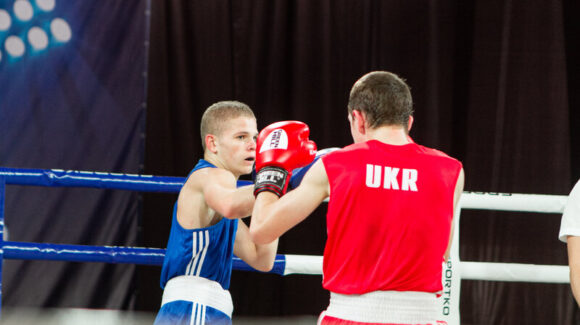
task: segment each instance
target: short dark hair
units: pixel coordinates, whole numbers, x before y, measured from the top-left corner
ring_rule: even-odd
[[[410,117],[413,113],[413,104],[410,89],[403,79],[392,73],[385,71],[374,71],[363,75],[353,86],[350,93],[348,108],[349,115],[354,109],[364,113],[370,128],[374,128],[386,125],[400,125],[406,128]]]

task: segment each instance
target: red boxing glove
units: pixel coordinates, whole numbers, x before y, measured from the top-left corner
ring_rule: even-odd
[[[256,170],[257,172],[254,191],[255,195],[263,191],[269,191],[281,197],[286,191],[292,170],[301,167],[305,166],[314,160],[316,153],[316,144],[312,141],[308,139],[309,133],[309,128],[305,123],[298,121],[284,121],[271,124],[262,130],[258,135],[256,153]]]

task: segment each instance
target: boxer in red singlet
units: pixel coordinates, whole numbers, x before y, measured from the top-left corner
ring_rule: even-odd
[[[442,263],[448,258],[455,208],[463,189],[464,175],[461,162],[437,150],[418,145],[407,135],[413,122],[411,93],[405,82],[393,73],[376,71],[365,75],[354,84],[350,94],[348,114],[354,144],[325,155],[310,168],[297,188],[283,195],[266,190],[259,191],[253,211],[250,231],[253,241],[263,244],[274,240],[308,216],[328,196],[327,239],[323,262],[323,286],[331,292],[330,303],[319,319],[319,324],[437,324],[437,295],[442,289]],[[281,165],[274,160],[262,165]],[[261,151],[259,142],[257,152]]]

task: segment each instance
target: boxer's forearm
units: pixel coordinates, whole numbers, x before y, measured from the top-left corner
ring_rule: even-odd
[[[271,242],[277,238],[271,229],[273,224],[271,219],[276,217],[273,213],[273,204],[278,201],[279,197],[275,194],[270,192],[263,192],[258,195],[255,202],[250,225],[250,233],[253,241],[258,244],[266,244]]]
[[[572,292],[577,303],[580,305],[580,237],[574,236],[568,236],[567,241],[568,257],[569,261],[570,273],[570,281]]]

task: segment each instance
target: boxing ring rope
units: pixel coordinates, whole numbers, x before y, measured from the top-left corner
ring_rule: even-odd
[[[82,262],[122,263],[146,265],[161,265],[166,250],[157,248],[98,246],[34,243],[3,241],[5,189],[7,185],[20,185],[54,187],[82,187],[150,192],[178,193],[185,180],[181,177],[172,177],[63,170],[21,169],[0,167],[0,254],[2,259],[47,260]],[[453,295],[455,307],[447,307],[458,311],[459,286],[454,284],[455,288],[447,288],[446,282],[451,286],[452,278],[456,284],[460,279],[472,280],[538,282],[549,283],[569,283],[569,266],[559,265],[546,265],[460,261],[458,243],[459,230],[458,223],[461,209],[477,209],[544,213],[562,213],[568,196],[477,192],[463,192],[456,218],[456,228],[451,256],[451,260],[444,271],[444,297]],[[269,272],[281,275],[296,274],[322,275],[322,256],[279,254],[276,258],[273,270]],[[234,270],[256,271],[238,258],[234,258]],[[459,323],[458,316],[448,323]],[[239,181],[239,185],[250,184],[246,181]],[[0,277],[3,270],[0,263]]]

